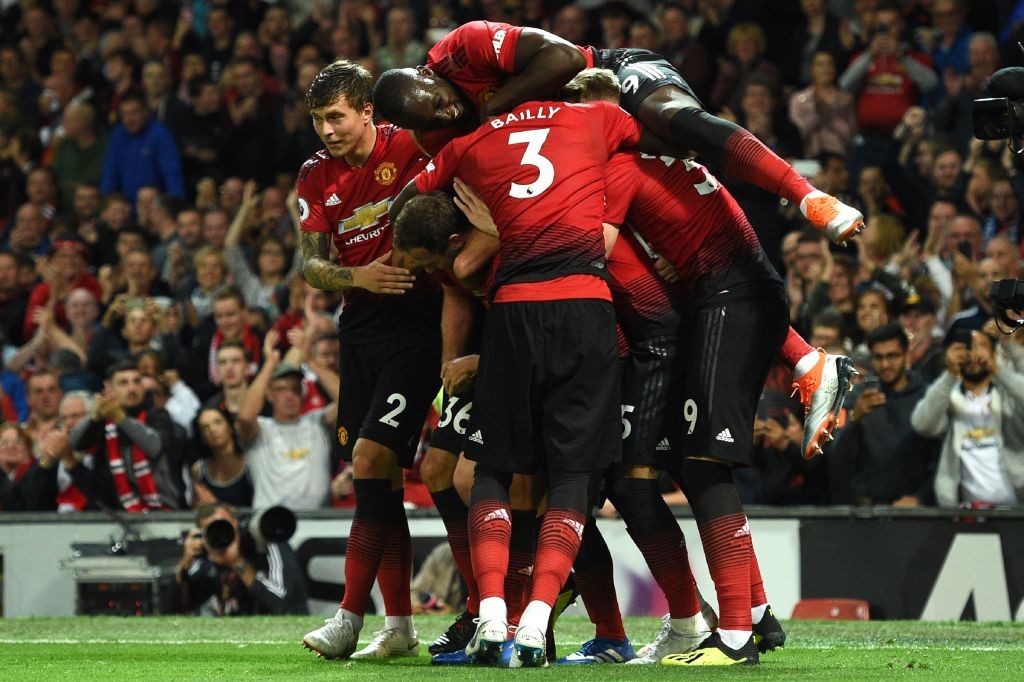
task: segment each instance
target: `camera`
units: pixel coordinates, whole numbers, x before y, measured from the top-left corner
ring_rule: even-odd
[[[282,506],[275,506],[256,511],[239,519],[240,550],[243,555],[251,557],[254,552],[265,553],[268,544],[287,541],[296,531],[296,518],[293,512]],[[236,537],[235,526],[227,520],[219,519],[210,523],[204,531],[204,542],[207,548],[214,551],[220,551],[229,547]]]
[[[1013,333],[1024,325],[1024,321],[1010,316],[1008,311],[1024,311],[1024,281],[1013,279],[1004,279],[992,283],[989,294],[992,301],[996,320],[1009,328],[1009,331],[1003,333]]]
[[[985,87],[986,97],[973,100],[973,131],[976,138],[983,140],[998,140],[1005,139],[1011,141],[1011,148],[1019,155],[1024,149],[1015,143],[1024,133],[1024,67],[1007,67],[994,72]]]
[[[875,25],[872,31],[872,36],[888,35],[892,28],[890,24],[881,23]]]

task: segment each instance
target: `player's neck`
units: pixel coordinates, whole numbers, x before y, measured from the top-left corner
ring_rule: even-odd
[[[368,129],[359,142],[350,153],[346,154],[343,158],[351,167],[361,167],[368,160],[372,153],[375,146],[377,134],[377,127],[371,123],[368,125]]]

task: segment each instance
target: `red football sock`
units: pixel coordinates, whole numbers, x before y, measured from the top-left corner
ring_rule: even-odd
[[[532,588],[533,570],[536,552],[537,528],[536,512],[532,510],[513,510],[511,514],[512,520],[512,528],[509,546],[508,572],[505,579],[505,593],[508,615],[509,625],[518,625],[521,614],[526,605]]]
[[[468,508],[458,495],[454,487],[431,494],[446,529],[449,543],[455,562],[467,587],[466,611],[474,615],[479,614],[479,591],[473,571],[468,532]]]
[[[391,530],[382,557],[377,578],[384,602],[386,616],[412,616],[410,582],[411,584],[412,559],[411,542],[408,523],[403,504],[404,490],[400,489],[391,493]]]
[[[507,502],[485,500],[473,505],[469,512],[470,533],[469,538],[473,568],[479,589],[480,599],[492,597],[504,597],[504,584],[509,562],[509,544],[512,526],[510,516],[510,508]]]
[[[815,188],[784,160],[775,154],[751,133],[744,129],[738,129],[727,138],[722,156],[722,170],[725,175],[734,180],[750,183],[797,204]]]
[[[781,348],[778,354],[780,361],[791,370],[795,369],[797,362],[808,354],[816,350],[811,346],[790,326],[786,339]]]
[[[683,533],[679,527],[675,526],[641,538],[633,536],[634,541],[641,552],[653,576],[665,595],[669,608],[671,617],[677,619],[693,617],[700,610],[694,578],[689,566]]]
[[[545,513],[539,536],[530,601],[538,600],[553,606],[568,576],[579,549],[585,521],[584,514],[574,510],[561,508],[551,508]]]
[[[719,605],[719,628],[727,630],[750,631],[752,626],[751,615],[751,580],[750,571],[752,548],[749,527],[744,513],[734,513],[714,518],[698,526],[710,573],[716,589]]]
[[[751,608],[755,608],[762,605],[767,604],[768,600],[765,592],[762,578],[755,552],[752,550],[750,554],[750,570],[751,592]]]
[[[618,640],[626,639],[614,583],[613,562],[608,548],[593,519],[589,519],[586,523],[578,554],[574,563],[575,584],[582,598],[591,621],[595,626],[596,637]]]
[[[391,482],[387,479],[355,479],[354,484],[356,503],[353,521],[348,540],[345,557],[345,593],[340,607],[359,616],[364,615],[372,586],[377,575],[385,548],[390,538],[392,527],[390,510]]]

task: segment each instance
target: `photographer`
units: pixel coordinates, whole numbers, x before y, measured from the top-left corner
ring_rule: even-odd
[[[976,331],[955,338],[945,352],[946,370],[928,389],[911,414],[911,425],[921,436],[944,439],[935,480],[935,493],[939,506],[954,507],[960,505],[1020,505],[1024,500],[1024,411],[1024,375],[1013,372],[997,359],[994,339],[986,333]]]
[[[176,575],[180,590],[180,602],[185,612],[211,616],[272,614],[308,614],[305,582],[295,554],[285,539],[258,544],[250,527],[243,528],[232,507],[223,503],[216,503],[199,508],[196,527],[185,536],[182,557]]]

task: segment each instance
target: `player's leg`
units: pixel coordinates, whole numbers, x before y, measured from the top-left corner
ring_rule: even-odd
[[[508,624],[508,610],[505,599],[505,583],[508,570],[513,524],[508,492],[512,476],[509,472],[498,471],[488,464],[477,463],[470,505],[470,535],[472,563],[480,594],[478,626],[465,651],[476,663],[495,664],[507,638]]]
[[[352,655],[359,658],[417,655],[419,645],[412,619],[410,585],[412,562],[411,542],[403,500],[404,469],[412,466],[424,418],[438,390],[437,359],[441,353],[435,338],[398,338],[385,344],[375,344],[371,357],[366,357],[373,379],[373,396],[360,428],[353,454],[353,475],[357,498],[357,516],[363,501],[359,497],[361,492],[367,495],[368,516],[383,514],[386,518],[386,533],[383,538],[358,536],[355,549],[362,552],[356,569],[357,583],[351,606],[364,609],[375,574],[384,600],[386,614],[384,628],[375,635],[368,646]],[[346,582],[346,596],[343,607],[348,603],[349,586]],[[383,513],[376,509],[377,504],[383,505]],[[350,536],[349,556],[354,542]]]
[[[475,389],[474,407],[468,423],[465,450],[466,458],[476,463],[469,508],[470,544],[473,568],[480,593],[478,626],[465,652],[477,663],[497,664],[508,633],[508,606],[505,600],[505,582],[509,569],[510,548],[513,532],[513,522],[509,491],[514,473],[529,473],[535,468],[533,435],[532,382],[536,343],[531,330],[521,322],[517,304],[494,305],[486,319]],[[532,517],[528,523],[514,525],[533,525]]]
[[[390,495],[391,489],[390,466],[382,466],[378,478],[367,478],[366,456],[359,459],[362,476],[354,476],[353,484],[356,501],[352,524],[347,543],[345,569],[345,594],[336,615],[319,628],[304,635],[303,645],[326,658],[348,658],[355,652],[369,595],[390,529]],[[342,459],[354,463],[359,430],[369,409],[373,394],[372,378],[364,357],[368,347],[341,343],[339,358],[339,372],[346,388],[345,399],[338,403],[337,433]]]
[[[545,453],[548,473],[548,506],[540,531],[530,601],[523,613],[516,635],[513,665],[535,666],[547,664],[544,635],[556,600],[568,576],[579,549],[587,514],[594,499],[594,472],[605,470],[620,453],[621,432],[618,422],[621,396],[617,371],[618,359],[614,312],[609,302],[587,299],[525,304],[532,313],[526,320],[533,329],[546,330],[538,374],[543,377],[543,389],[539,412],[542,422],[540,448]]]
[[[682,482],[697,522],[712,579],[715,583],[719,605],[719,628],[691,654],[665,656],[663,663],[678,665],[726,665],[758,662],[758,650],[752,639],[751,606],[751,575],[752,547],[749,528],[733,479],[733,466],[749,466],[752,450],[752,423],[767,372],[785,337],[788,326],[787,304],[781,286],[768,282],[732,288],[713,297],[701,306],[691,327],[689,343],[682,361],[685,366],[680,441],[682,453]]]
[[[692,149],[726,179],[750,183],[797,204],[811,223],[824,230],[833,241],[842,243],[862,229],[865,222],[860,212],[817,190],[787,163],[746,130],[736,124],[714,116],[705,110],[676,69],[659,55],[647,51],[626,48],[610,51],[611,58],[603,65],[615,71],[620,81],[623,108],[636,116],[652,133],[676,146],[677,152]]]
[[[856,372],[850,359],[844,356],[828,354],[823,349],[811,347],[791,326],[779,354],[779,359],[784,365],[793,369],[794,379],[793,386],[805,408],[804,430],[802,452],[804,457],[809,459],[820,453],[824,442],[831,439],[831,432],[835,426],[846,395],[852,388],[852,377]]]
[[[474,630],[473,620],[478,616],[479,594],[472,568],[468,534],[468,508],[455,486],[455,474],[460,461],[459,455],[465,435],[465,425],[472,407],[472,392],[467,395],[443,396],[441,416],[431,438],[431,446],[426,453],[420,467],[421,478],[427,486],[444,525],[454,560],[467,587],[467,597],[465,610],[446,631],[439,636],[428,648],[431,655],[448,654],[464,650]]]
[[[678,522],[662,498],[659,488],[659,471],[651,467],[635,466],[619,472],[610,491],[610,497],[627,525],[627,530],[643,556],[657,583],[665,595],[669,606],[669,614],[662,631],[654,641],[639,652],[635,664],[657,664],[665,655],[687,653],[697,647],[711,632],[703,616],[695,582],[690,567],[683,534]]]
[[[583,644],[580,649],[557,661],[563,664],[619,663],[631,660],[635,655],[625,633],[614,584],[614,569],[611,554],[605,541],[597,527],[595,519],[591,517],[587,519],[580,545],[573,567],[574,581],[591,621],[595,627],[595,636]]]

